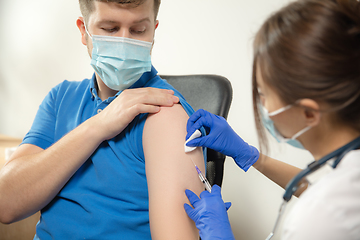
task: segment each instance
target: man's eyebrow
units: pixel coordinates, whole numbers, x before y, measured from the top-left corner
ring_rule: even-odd
[[[138,20],[137,20],[132,23],[138,24],[136,23],[148,22],[146,21],[150,22],[150,18],[149,17],[145,17],[145,18]]]
[[[104,19],[106,20],[101,20],[97,23],[100,24],[121,24],[119,23],[121,22],[112,20],[108,20]],[[137,20],[132,23],[136,24],[146,22],[150,22],[150,18],[149,17],[145,17],[145,18],[138,20]]]
[[[108,20],[102,20],[98,22],[97,25],[104,24],[119,24],[119,22],[118,21]]]

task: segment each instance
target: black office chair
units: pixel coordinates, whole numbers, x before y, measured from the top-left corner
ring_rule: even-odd
[[[204,109],[212,113],[224,117],[226,120],[232,100],[232,89],[230,81],[226,78],[221,76],[215,75],[161,75],[160,77],[166,80],[176,89],[180,92],[191,105],[195,111],[199,109]],[[222,185],[225,155],[222,154],[211,149],[207,149],[207,167],[206,176],[210,183],[212,185],[216,184],[220,186]]]

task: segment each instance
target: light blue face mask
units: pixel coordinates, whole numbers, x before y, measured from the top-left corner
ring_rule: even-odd
[[[91,65],[102,80],[108,87],[114,90],[121,91],[128,88],[136,82],[141,77],[143,73],[151,71],[151,56],[150,54],[152,46],[152,42],[142,41],[128,38],[96,35],[91,36],[85,27],[87,33],[92,40],[93,47]]]
[[[270,119],[271,116],[274,116],[279,114],[287,110],[293,106],[294,105],[288,105],[270,113],[268,111],[264,106],[260,104],[261,113],[262,117],[262,121],[265,127],[276,140],[281,143],[287,143],[297,148],[304,149],[304,148],[301,143],[297,140],[295,139],[297,138],[311,128],[311,126],[309,126],[301,130],[294,135],[290,138],[286,138],[283,136],[281,134],[276,128],[274,124],[273,120]]]

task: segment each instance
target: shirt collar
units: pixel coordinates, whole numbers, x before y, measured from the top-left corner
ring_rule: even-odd
[[[92,99],[93,99],[97,97],[98,97],[96,87],[97,83],[96,82],[96,77],[95,73],[94,73],[90,81],[90,90]]]

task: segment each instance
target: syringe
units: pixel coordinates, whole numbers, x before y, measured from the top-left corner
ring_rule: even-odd
[[[212,188],[209,182],[197,166],[191,157],[189,157],[195,166],[196,170],[201,181],[204,185],[206,190],[211,193],[211,190]]]
[[[197,166],[191,157],[189,156],[191,160],[195,166],[196,169],[199,177],[201,181],[204,185],[206,190],[211,193],[211,186],[209,182]],[[198,130],[196,130],[184,144],[186,154],[187,153],[189,153],[196,149],[196,147],[190,147],[186,146],[186,143],[193,139],[197,138],[202,136],[201,132]]]
[[[198,173],[198,175],[200,179],[203,183],[205,187],[206,190],[211,193],[211,186],[207,179],[206,178],[202,173],[199,168],[195,165],[195,167]]]

